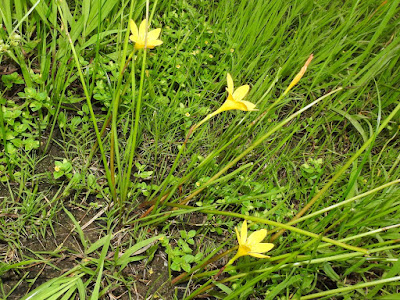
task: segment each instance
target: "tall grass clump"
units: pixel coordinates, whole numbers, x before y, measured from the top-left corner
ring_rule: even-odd
[[[0,158],[1,180],[4,184],[0,214],[5,262],[0,264],[0,286],[4,298],[17,294],[26,299],[95,299],[111,297],[189,299],[208,296],[223,299],[334,299],[393,299],[398,296],[399,204],[399,72],[398,1],[295,2],[269,1],[104,1],[4,1],[0,11],[0,61],[9,66],[3,69],[0,120],[2,154]],[[44,242],[49,235],[55,240],[55,246],[28,247],[32,237]],[[6,285],[2,280],[12,272],[21,274],[13,286]],[[46,269],[63,270],[44,282],[41,275]],[[28,271],[38,264],[44,268],[31,279]],[[61,232],[57,223],[70,225]],[[69,264],[61,264],[67,256]]]

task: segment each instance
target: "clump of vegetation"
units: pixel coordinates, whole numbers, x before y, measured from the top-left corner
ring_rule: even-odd
[[[213,297],[219,299],[329,299],[336,296],[345,299],[393,299],[397,296],[399,233],[399,124],[398,81],[400,41],[396,36],[399,1],[327,3],[264,1],[137,1],[54,1],[27,3],[21,0],[5,1],[0,8],[0,182],[0,294],[3,299],[78,299],[132,298],[193,299],[197,297]]]

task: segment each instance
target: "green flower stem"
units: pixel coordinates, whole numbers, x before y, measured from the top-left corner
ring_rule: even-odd
[[[214,116],[222,112],[219,108],[218,110],[214,111],[214,112],[209,114],[201,121],[195,125],[191,133],[192,133],[199,127]]]
[[[131,133],[128,140],[127,151],[129,155],[128,160],[128,164],[124,171],[126,175],[124,179],[121,183],[122,183],[121,190],[121,201],[125,201],[127,196],[132,168],[133,162],[133,158],[135,153],[136,137],[136,133],[133,134]],[[131,74],[132,99],[131,110],[132,114],[131,115],[132,120],[131,121],[131,128],[135,128],[135,121],[137,117],[135,119],[135,108],[134,108],[136,100],[136,91],[135,68],[135,61],[132,59]],[[135,51],[134,49],[132,53]],[[136,109],[139,110],[139,108]]]
[[[57,7],[59,11],[61,19],[63,23],[64,31],[65,32],[71,47],[80,78],[85,95],[90,113],[93,125],[96,135],[98,143],[100,149],[107,180],[109,184],[113,199],[116,200],[116,192],[112,182],[110,174],[110,170],[108,166],[104,149],[99,130],[97,126],[97,121],[93,109],[91,102],[91,99],[86,86],[85,79],[80,66],[79,59],[70,35],[68,31],[68,27],[64,18],[61,8],[57,1]]]
[[[353,236],[349,237],[339,240],[340,242],[344,242],[348,241],[353,240],[367,236],[386,231],[390,229],[396,228],[400,227],[400,224],[395,224],[393,225],[384,227],[374,230],[363,233]],[[318,246],[318,249],[327,247],[330,244],[323,244]]]
[[[122,79],[128,64],[134,55],[133,51],[125,61],[126,53],[125,51],[125,55],[122,55],[121,64],[120,62],[120,67],[122,66],[119,76],[117,84],[117,86],[121,87]],[[111,116],[113,105],[111,105],[107,113],[106,117],[106,121],[103,125],[102,129],[101,130],[102,137],[107,127],[111,121]],[[95,152],[97,147],[97,142],[92,148],[92,149],[88,160],[89,164]],[[128,48],[125,47],[129,42],[129,30],[127,30],[124,42],[124,46],[124,50]],[[131,4],[129,14],[129,19],[133,18],[132,17],[133,11],[133,4],[136,2],[131,0]],[[150,23],[153,17],[155,10],[155,5],[157,4],[158,0],[155,3],[154,7],[150,16],[149,23]],[[123,61],[125,64],[123,65]]]
[[[223,112],[223,110],[219,109],[217,109],[217,110],[210,114],[209,114],[202,120],[191,128],[186,138],[186,142],[188,140],[190,136],[194,133],[194,131],[207,121],[209,120],[216,115]],[[273,104],[269,106],[267,110],[265,111],[251,123],[247,125],[248,128],[252,126],[258,122],[261,118],[265,117],[272,108],[279,104],[286,94],[282,94]],[[261,97],[259,102],[263,100],[266,96],[269,91],[269,90]],[[233,139],[235,140],[241,136],[241,134],[237,134]]]
[[[294,252],[294,253],[289,254],[289,256],[278,264],[272,267],[268,270],[263,272],[259,275],[251,280],[255,283],[259,281],[259,280],[268,276],[273,272],[281,268],[281,266],[285,264],[288,261],[297,256],[298,252]],[[212,283],[208,281],[207,283],[198,289],[186,299],[193,299],[192,295],[197,295],[204,292],[209,289],[210,289],[215,286],[215,283]],[[224,298],[228,299],[231,299],[241,292],[241,290],[246,289],[246,288],[247,287],[243,286],[238,288],[233,294],[227,295],[229,296]],[[224,283],[229,281],[229,279],[233,279],[234,277],[239,278],[238,275],[236,275],[219,281],[219,283]],[[221,271],[221,270],[224,271],[225,265],[216,276],[217,278]]]
[[[147,51],[144,49],[143,55],[141,75],[137,101],[135,97],[135,87],[133,87],[132,115],[135,110],[134,126],[133,130],[130,134],[127,147],[129,152],[128,161],[124,160],[125,168],[123,169],[120,160],[118,164],[119,172],[119,180],[121,183],[120,193],[121,197],[120,202],[120,207],[122,208],[127,197],[134,155],[138,138],[140,116],[141,114],[141,107],[143,95],[143,91],[146,65]],[[149,19],[148,13],[149,9],[149,1],[146,1],[146,16],[149,25],[150,23],[155,11],[158,1],[154,2],[151,14]],[[134,58],[132,62],[131,84],[135,86],[135,77]],[[126,57],[126,54],[130,31],[128,29],[126,36],[123,57]],[[114,123],[114,135],[116,134],[117,126],[117,121],[114,107],[113,114],[115,115],[113,125]],[[118,98],[118,106],[120,101],[120,93],[118,87],[115,94]],[[122,68],[125,63],[124,59],[121,63],[121,71],[126,67]],[[117,163],[120,159],[120,155],[116,150],[117,159]],[[115,136],[115,145],[117,148],[118,138]],[[131,59],[134,55],[134,50],[129,57]],[[130,20],[132,15],[133,9],[130,12]],[[133,7],[133,0],[131,4],[131,10]],[[135,101],[136,103],[136,109],[134,110]],[[120,79],[122,79],[121,75]],[[147,29],[146,34],[147,36]]]
[[[257,217],[249,216],[241,214],[228,211],[224,211],[211,209],[199,209],[199,211],[206,214],[221,215],[228,216],[236,218],[240,218],[244,220],[249,220],[255,222],[264,224],[280,228],[287,230],[316,239],[320,239],[323,241],[336,246],[350,250],[366,254],[368,253],[368,250],[358,247],[349,245],[342,242],[331,239],[311,232],[281,223]],[[173,207],[194,209],[190,206],[177,204],[168,203],[165,205]]]
[[[119,105],[122,92],[121,88],[123,76],[125,70],[125,66],[127,59],[127,55],[130,31],[128,29],[125,34],[124,44],[120,64],[120,72],[117,83],[112,103],[110,109],[112,106],[111,115],[111,148],[115,154],[111,152],[111,160],[110,167],[113,174],[115,167],[113,161],[114,157],[116,158],[118,171],[118,182],[122,182],[124,179],[122,172],[123,171],[121,161],[119,147],[117,127],[117,121]],[[133,5],[134,1],[132,1],[130,7],[129,18],[131,18],[133,11]],[[118,190],[115,182],[114,173],[112,178],[115,190]],[[122,208],[123,199],[120,197],[120,208]],[[135,54],[131,52],[132,56]]]
[[[222,215],[234,217],[252,221],[277,227],[304,235],[310,237],[317,239],[321,239],[323,241],[343,248],[354,251],[360,252],[366,254],[369,252],[365,249],[349,245],[326,237],[321,237],[320,235],[310,232],[301,229],[277,222],[256,217],[248,216],[241,214],[230,212],[215,210],[206,209],[204,210],[199,210],[202,212],[208,214]]]
[[[131,80],[133,97],[132,100],[132,117],[133,132],[131,132],[128,140],[128,144],[127,148],[129,153],[127,165],[124,171],[124,175],[121,179],[122,184],[121,189],[121,203],[125,202],[128,192],[129,185],[133,162],[133,159],[135,154],[138,137],[139,129],[139,124],[141,112],[145,74],[147,51],[148,50],[144,49],[143,54],[142,66],[141,73],[139,89],[137,102],[136,102],[135,91],[135,75],[134,60],[132,60],[132,65]],[[148,15],[149,5],[149,1],[146,1],[146,17],[148,20],[147,24],[149,26],[153,17],[158,0],[154,2],[152,10],[150,17]],[[134,109],[135,101],[136,105],[136,109]],[[135,116],[133,116],[133,112],[135,112]],[[148,28],[146,30],[146,37],[147,33]],[[146,40],[147,43],[147,37]]]
[[[136,104],[134,123],[133,131],[130,136],[129,140],[131,141],[128,147],[130,149],[128,165],[126,171],[126,175],[124,179],[123,189],[122,196],[122,201],[124,201],[127,194],[128,189],[130,180],[130,176],[133,162],[133,158],[135,153],[138,136],[141,107],[145,74],[147,52],[148,51],[144,50],[143,55],[141,75],[138,94],[138,98]],[[132,84],[135,84],[135,80],[136,79],[132,78]],[[132,105],[133,107],[135,100],[134,98]],[[132,73],[132,77],[136,76]]]
[[[292,225],[308,219],[318,215],[320,215],[333,209],[347,204],[359,199],[367,196],[395,184],[400,183],[400,179],[398,179],[380,186],[376,188],[356,196],[336,204],[330,206],[323,209],[310,214],[306,216],[300,218],[296,220],[293,220],[287,223],[287,225]]]
[[[360,253],[356,252],[347,253],[320,258],[310,259],[310,256],[303,256],[301,260],[296,262],[284,264],[279,267],[279,271],[281,269],[297,267],[306,266],[315,264],[319,264],[327,262],[348,260],[353,258],[360,257]],[[251,274],[263,273],[270,271],[276,267],[274,266],[269,267],[245,273],[241,273],[219,281],[222,283],[236,280],[236,279],[245,277]],[[395,245],[393,246],[388,246],[370,250],[369,254],[377,253],[400,248],[400,245]],[[219,270],[213,270],[193,275],[194,279],[213,276]],[[290,254],[287,254],[279,256],[279,260],[283,259],[292,255]],[[239,269],[235,266],[231,266],[227,268],[227,271]],[[278,260],[278,257],[273,257],[269,260],[274,261]],[[370,260],[374,260],[376,258],[371,257]],[[382,260],[378,257],[376,260]],[[247,265],[252,265],[251,263]]]
[[[290,222],[292,222],[298,219],[304,215],[313,205],[333,184],[354,162],[370,145],[374,141],[377,136],[374,135],[366,141],[363,145],[346,163],[324,186],[303,208]],[[387,118],[386,118],[378,129],[376,135],[378,135],[387,125],[395,116],[400,110],[400,102]],[[284,232],[286,230],[282,229],[273,236],[272,235],[271,241],[273,241],[280,237]]]
[[[337,295],[337,297],[340,293],[345,292],[351,291],[362,288],[373,287],[380,284],[384,284],[397,281],[400,281],[400,276],[397,276],[393,277],[379,280],[362,283],[336,289],[326,291],[305,296],[304,296],[299,299],[313,299],[320,298],[326,296],[333,295]]]
[[[249,153],[271,135],[276,132],[288,123],[293,119],[297,117],[305,111],[317,104],[319,102],[333,94],[343,89],[341,88],[336,89],[325,95],[317,99],[290,116],[275,126],[265,134],[255,141],[249,147],[230,162],[216,174],[212,178],[207,181],[206,186],[212,183],[224,173],[232,167],[245,156]],[[191,194],[180,203],[185,204],[202,191],[205,188],[200,188]]]
[[[111,105],[110,107],[105,118],[106,121],[104,123],[100,132],[101,136],[103,137],[104,134],[107,127],[111,121],[111,117],[112,107]],[[85,170],[86,169],[88,168],[93,157],[96,152],[98,144],[97,141],[96,141],[94,145],[93,145],[85,166]],[[124,69],[120,72],[118,81],[119,80],[122,79],[123,75],[128,64],[132,58],[134,54],[134,52],[132,52],[126,61],[125,66],[124,64]],[[124,92],[126,89],[125,87]]]
[[[161,201],[168,200],[172,195],[171,190],[172,190],[188,181],[193,175],[214,157],[224,150],[236,140],[243,135],[241,134],[237,134],[220,148],[215,150],[211,153],[194,169],[188,174],[181,179],[175,186],[175,188],[170,189],[160,194],[156,201]],[[187,135],[185,140],[185,144],[196,129],[211,118],[220,112],[218,110],[208,115],[201,121],[197,124],[192,127]],[[268,112],[280,102],[284,98],[281,96],[260,116],[254,121],[248,125],[248,129],[262,119],[261,118],[266,116]],[[151,196],[147,202],[148,205],[153,205],[153,207],[146,212],[141,218],[146,216],[154,207],[154,203],[151,203],[155,196],[161,189],[157,189]],[[268,93],[272,88],[273,84],[278,80],[278,76],[274,81],[274,82],[267,91],[260,99],[260,101],[265,98]],[[202,190],[209,185],[216,183],[211,181],[208,185],[206,184],[201,187]],[[163,186],[164,182],[160,185]]]

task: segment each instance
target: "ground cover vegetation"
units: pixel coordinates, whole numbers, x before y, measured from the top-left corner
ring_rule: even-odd
[[[32,0],[0,0],[0,299],[399,299],[400,173],[399,169],[400,91],[400,1],[311,1],[222,1]]]

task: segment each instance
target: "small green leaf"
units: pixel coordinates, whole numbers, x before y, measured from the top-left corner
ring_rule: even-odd
[[[10,141],[18,148],[22,147],[23,143],[23,142],[22,140],[18,138],[15,138]]]
[[[43,105],[42,104],[41,102],[37,101],[33,101],[29,106],[33,112],[35,112],[41,109]]]
[[[15,127],[14,125],[14,130],[19,133],[25,132],[29,127],[29,125],[25,123],[21,123],[23,124],[18,124],[17,126],[17,123]]]
[[[17,151],[17,150],[11,143],[7,143],[6,149],[7,147],[7,153],[11,155],[15,154]]]
[[[45,92],[39,92],[35,97],[35,99],[41,102],[42,102],[46,100],[47,100],[47,93]]]
[[[29,99],[35,99],[37,95],[37,91],[33,88],[29,87],[26,87],[24,91],[25,91],[25,97]]]
[[[181,264],[182,269],[187,272],[189,272],[191,268],[190,265],[191,264],[189,264],[185,262]]]
[[[12,110],[6,109],[4,113],[4,118],[7,119],[15,119],[19,117],[21,115],[22,111],[20,110]]]
[[[180,264],[175,261],[170,265],[172,266],[170,266],[173,271],[181,271],[181,267]]]
[[[25,140],[24,139],[25,149],[27,151],[32,151],[30,150],[35,149],[39,148],[39,141],[32,139],[34,138],[29,138]]]
[[[54,171],[53,174],[54,178],[57,179],[58,179],[64,175],[64,172],[62,171]]]

